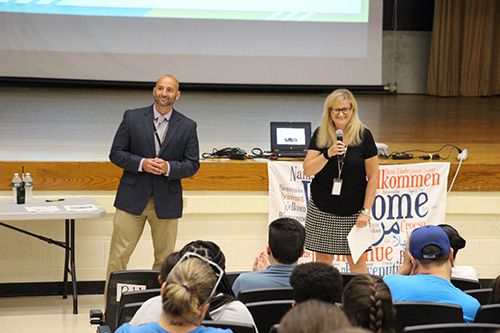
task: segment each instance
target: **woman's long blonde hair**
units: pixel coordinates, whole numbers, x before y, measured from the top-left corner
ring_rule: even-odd
[[[321,123],[318,133],[316,142],[317,148],[328,148],[334,144],[337,140],[336,133],[337,129],[331,115],[330,109],[334,108],[339,105],[342,101],[347,100],[350,102],[352,109],[352,115],[345,131],[344,130],[343,142],[348,146],[358,146],[362,141],[362,135],[365,127],[361,122],[358,116],[358,112],[357,103],[352,93],[346,89],[337,89],[330,94],[325,100]]]
[[[205,262],[197,258],[190,258],[182,262],[171,271],[167,278],[165,291],[163,297],[163,310],[168,314],[179,317],[192,324],[199,325],[201,312],[200,307],[208,301],[211,293],[216,284],[216,277],[212,268]]]

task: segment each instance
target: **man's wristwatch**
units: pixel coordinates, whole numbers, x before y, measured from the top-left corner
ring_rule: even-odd
[[[369,209],[363,208],[360,212],[366,215],[371,219],[372,218],[371,211]]]

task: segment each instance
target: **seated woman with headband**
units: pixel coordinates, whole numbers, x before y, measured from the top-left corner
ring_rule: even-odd
[[[225,330],[217,328],[201,326],[201,323],[205,316],[209,308],[211,299],[215,293],[218,283],[220,283],[223,273],[222,269],[218,265],[203,257],[194,253],[188,252],[183,255],[179,261],[169,274],[166,281],[162,286],[161,293],[163,301],[163,311],[159,322],[155,322],[136,327],[126,323],[117,329],[115,333],[140,333],[144,332],[163,333],[177,333],[232,332],[231,330]]]
[[[214,296],[211,300],[209,309],[205,319],[217,321],[228,321],[254,325],[255,328],[255,323],[251,314],[244,304],[235,297],[232,290],[226,275],[224,271],[226,260],[225,256],[218,245],[210,241],[196,240],[185,245],[180,251],[178,255],[181,256],[188,252],[195,253],[215,263],[223,271],[220,283],[217,284]],[[136,326],[159,321],[162,314],[162,300],[161,296],[156,296],[144,303],[131,320],[130,324]],[[162,266],[162,273],[165,267],[166,276],[171,269],[166,269],[165,264],[168,264],[169,258],[167,258]],[[174,264],[178,260],[174,258]]]

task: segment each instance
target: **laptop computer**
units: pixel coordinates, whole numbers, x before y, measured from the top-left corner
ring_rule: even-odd
[[[275,153],[279,157],[305,157],[311,136],[311,122],[270,122],[271,136],[271,151]]]

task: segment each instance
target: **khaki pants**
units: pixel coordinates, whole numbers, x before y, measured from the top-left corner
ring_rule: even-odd
[[[136,215],[128,213],[117,208],[113,220],[113,231],[110,248],[109,258],[106,276],[105,298],[107,291],[107,284],[110,274],[114,271],[126,270],[130,258],[142,234],[147,219],[150,226],[154,250],[154,260],[153,269],[160,270],[162,262],[168,255],[174,251],[177,234],[178,219],[158,219],[156,216],[153,197],[151,197],[141,215]]]

